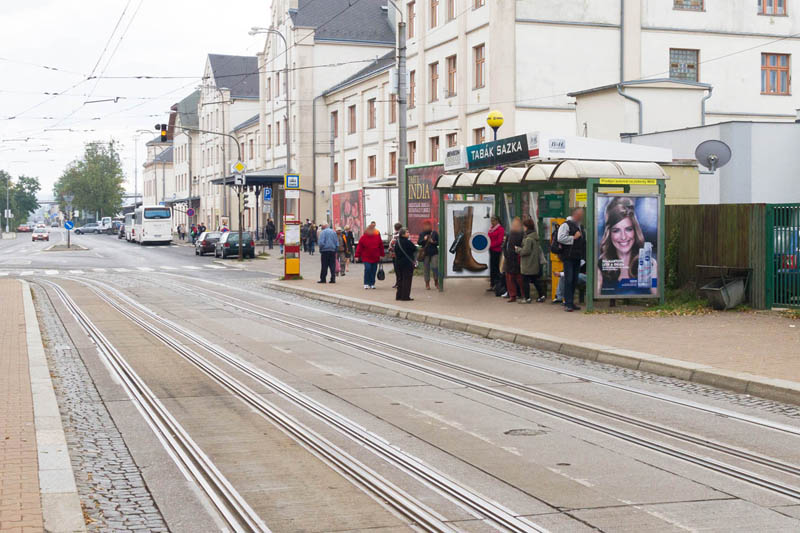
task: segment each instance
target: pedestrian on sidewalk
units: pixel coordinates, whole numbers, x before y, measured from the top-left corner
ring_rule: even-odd
[[[396,300],[401,301],[413,301],[410,295],[414,272],[417,265],[416,257],[417,247],[409,238],[407,229],[401,227],[398,232],[398,236],[395,245],[396,254],[395,267],[398,274],[398,281],[396,293]]]
[[[527,218],[523,223],[525,229],[525,233],[522,246],[519,252],[521,258],[520,269],[522,276],[522,284],[523,298],[518,302],[530,304],[532,302],[530,288],[531,281],[534,285],[538,294],[537,302],[544,302],[546,289],[541,278],[543,257],[538,234],[536,230],[535,223],[531,218]]]
[[[265,228],[265,233],[268,243],[268,247],[271,251],[273,248],[273,244],[276,234],[276,228],[275,224],[271,218],[268,218]]]
[[[179,240],[184,240],[184,236],[183,225],[178,223],[177,230]]]
[[[558,242],[563,245],[562,260],[564,264],[564,297],[565,311],[570,312],[581,309],[574,304],[574,297],[578,282],[581,265],[581,261],[585,259],[585,252],[586,244],[584,227],[582,226],[583,214],[582,208],[574,208],[564,224],[559,227],[558,236]]]
[[[389,253],[392,260],[393,268],[395,272],[395,283],[392,288],[397,288],[399,283],[399,275],[397,265],[397,254],[395,248],[399,234],[399,233],[402,228],[402,224],[398,222],[394,224],[394,231],[391,239],[389,245]]]
[[[509,299],[507,303],[513,303],[517,301],[517,297],[522,297],[522,280],[520,268],[520,257],[519,252],[521,249],[523,238],[523,228],[521,220],[518,216],[511,221],[510,231],[505,237],[503,247],[503,252],[505,268],[506,287]]]
[[[350,228],[350,226],[345,226],[343,234],[345,241],[345,260],[344,271],[349,273],[349,266],[350,262],[354,260],[354,250],[355,242],[353,233]]]
[[[376,274],[381,257],[385,255],[382,238],[378,230],[370,226],[360,238],[356,250],[355,256],[361,260],[364,265],[364,289],[375,289]]]
[[[277,236],[276,239],[279,245],[280,251],[280,255],[283,256],[284,254],[284,243],[285,239],[284,232],[280,231]]]
[[[319,228],[312,222],[309,228],[308,233],[308,244],[309,254],[313,256],[315,252],[315,248],[319,237],[318,234]],[[324,225],[327,226],[327,224]]]
[[[495,215],[491,217],[491,226],[488,234],[490,241],[490,284],[489,291],[495,290],[496,284],[501,281],[502,277],[500,270],[500,261],[502,254],[505,230],[500,221],[499,217]]]
[[[336,231],[338,242],[337,253],[336,268],[338,276],[344,277],[346,274],[345,266],[346,262],[346,242],[344,233],[342,228],[338,227]]]
[[[421,248],[421,252],[423,263],[423,271],[426,288],[426,290],[430,290],[430,285],[431,271],[433,271],[434,283],[436,288],[439,288],[438,250],[439,238],[438,232],[432,229],[432,223],[426,220],[423,224],[423,230],[419,235],[417,244]]]
[[[308,235],[309,229],[311,225],[309,219],[306,219],[305,223],[301,226],[300,231],[300,235],[302,246],[304,252],[308,252]]]
[[[585,299],[587,278],[586,273],[586,262],[582,260],[578,278],[578,284],[579,304],[583,304]],[[559,273],[559,279],[556,290],[556,296],[552,303],[555,304],[560,304],[564,305],[564,273],[563,271]]]
[[[323,223],[320,235],[319,245],[321,260],[321,271],[319,283],[326,283],[326,274],[330,269],[330,283],[335,283],[336,273],[336,257],[338,246],[338,237],[335,231],[326,224],[328,223]]]
[[[190,235],[193,246],[194,245],[196,241],[198,234],[198,229],[196,225],[192,224],[190,230]]]

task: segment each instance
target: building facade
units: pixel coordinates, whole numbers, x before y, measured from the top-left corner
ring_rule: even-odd
[[[160,136],[146,143],[147,155],[143,167],[143,181],[142,204],[147,205],[158,205],[173,194],[174,190],[173,148],[171,140],[165,143],[161,141]]]

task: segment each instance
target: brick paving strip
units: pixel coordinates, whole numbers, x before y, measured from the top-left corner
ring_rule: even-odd
[[[4,318],[0,323],[0,530],[4,533],[51,532],[56,533],[81,532],[85,529],[58,408],[51,382],[29,286],[25,281],[0,280],[0,300],[4,307]]]

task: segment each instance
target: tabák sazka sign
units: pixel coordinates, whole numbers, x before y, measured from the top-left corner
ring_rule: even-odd
[[[528,135],[517,136],[472,146],[467,147],[467,151],[468,165],[470,169],[490,167],[516,162],[528,160],[531,156],[529,152],[528,139]]]

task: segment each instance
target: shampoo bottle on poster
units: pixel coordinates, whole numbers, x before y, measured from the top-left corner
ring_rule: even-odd
[[[637,284],[638,288],[650,288],[652,285],[652,243],[646,241],[640,251],[638,261]]]

